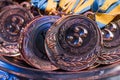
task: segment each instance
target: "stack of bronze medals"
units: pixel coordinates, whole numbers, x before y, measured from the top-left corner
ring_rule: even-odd
[[[103,66],[108,66],[115,63],[119,63],[120,59],[120,19],[119,21],[120,15],[120,1],[118,0],[62,0],[26,0],[21,1],[13,0],[0,0],[0,60],[11,64],[12,65],[21,66],[25,68],[29,68],[32,70],[36,69],[37,70],[45,72],[52,72],[57,71],[60,75],[59,71],[64,73],[69,72],[82,72],[95,69],[100,67]],[[3,66],[0,61],[0,67],[2,67]]]

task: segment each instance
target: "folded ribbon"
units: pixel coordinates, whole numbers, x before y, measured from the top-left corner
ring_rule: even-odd
[[[120,1],[118,0],[31,0],[31,3],[35,6],[39,8],[40,10],[44,10],[48,12],[56,11],[57,10],[57,6],[59,6],[62,10],[63,11],[67,14],[70,14],[72,12],[74,14],[80,14],[84,13],[88,11],[93,11],[95,14],[95,19],[97,24],[99,28],[101,28],[105,27],[105,25],[109,24],[116,16],[120,14]]]

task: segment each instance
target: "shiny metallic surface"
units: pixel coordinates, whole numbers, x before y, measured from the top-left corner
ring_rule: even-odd
[[[109,41],[113,40],[114,36],[114,35],[110,30],[106,29],[104,29],[103,32],[103,40],[105,41]]]
[[[76,47],[80,47],[82,45],[83,41],[83,39],[81,39],[87,37],[88,31],[84,28],[81,26],[76,26],[74,27],[75,26],[71,27],[71,29],[69,31],[66,35],[66,40],[71,46]]]
[[[83,14],[83,15],[93,20],[95,20],[95,13],[92,12],[92,11],[88,11]]]
[[[30,10],[31,6],[30,2],[23,2],[21,3],[20,4],[20,5],[29,10]]]
[[[69,80],[67,79],[72,80],[96,80],[94,79],[105,80],[112,78],[110,77],[116,76],[120,74],[119,71],[120,73],[120,62],[110,65],[106,66],[100,66],[96,68],[87,70],[87,69],[82,71],[74,72],[57,71],[42,71],[38,69],[33,68],[28,66],[24,66],[20,65],[20,63],[21,61],[13,62],[16,60],[12,59],[11,61],[11,58],[7,58],[6,56],[6,58],[1,56],[0,59],[0,69],[4,71],[1,72],[4,77],[5,75],[5,78],[7,78],[11,76],[7,74],[9,73],[12,74],[14,76],[19,79],[22,80],[26,79],[25,80],[31,79],[30,80],[34,79],[32,80],[41,80],[41,79],[45,80],[43,79],[47,80],[51,79],[52,80]],[[17,77],[15,76],[19,76],[19,77]],[[21,79],[19,78],[20,77],[21,77]],[[105,79],[102,78],[107,78]]]
[[[2,12],[0,14],[0,24],[1,22],[0,27],[0,55],[2,55],[15,56],[19,54],[18,43],[17,43],[19,39],[20,33],[21,31],[29,21],[33,18],[32,14],[26,11],[26,9],[18,5],[11,5],[13,6],[9,6],[2,8]]]
[[[0,70],[0,80],[19,80],[21,79],[16,76],[8,73],[4,71]]]
[[[103,37],[103,44],[104,46],[101,53],[98,57],[99,57],[98,63],[103,64],[110,64],[120,61],[120,26],[118,21],[114,22],[113,22],[108,25],[103,29],[102,30],[103,34],[104,32]]]
[[[57,16],[44,16],[42,17],[40,16],[36,18],[31,21],[26,27],[21,35],[21,39],[20,44],[21,44],[20,48],[21,54],[26,62],[31,65],[35,67],[40,69],[41,70],[45,71],[54,70],[59,69],[53,65],[49,60],[47,57],[47,56],[44,45],[45,42],[44,42],[47,30],[49,29],[54,22],[57,22],[55,21],[61,17]]]
[[[74,12],[78,10],[74,10],[77,5],[77,9],[85,7],[84,2],[86,2],[85,0],[78,2],[80,0],[76,0],[76,3],[71,3],[75,1],[73,0],[72,2],[68,0],[69,1],[60,0],[4,0],[0,0],[0,19],[1,17],[0,24],[0,80],[119,80],[120,78],[120,21],[120,17],[119,12],[115,15],[110,13],[110,16],[115,17],[108,25],[101,27],[101,30],[97,27],[103,24],[101,24],[101,20],[106,21],[107,15],[109,19],[109,13],[105,13],[101,8],[106,6],[105,4],[109,4],[109,1],[102,5],[101,3],[105,1],[100,1],[99,5],[97,0],[94,1],[91,7],[95,10],[86,10],[90,8],[88,4],[86,9],[80,10],[85,12],[75,16]],[[111,10],[116,6],[117,0],[114,4],[110,4],[108,9],[106,10],[107,12]],[[66,9],[63,11],[61,4],[63,4],[67,1],[65,5]],[[72,9],[69,13],[66,12],[67,8],[68,10]],[[98,17],[103,16],[100,20],[100,25]],[[31,2],[35,2],[34,7]],[[54,7],[56,1],[57,7]],[[39,8],[35,7],[39,5]],[[80,2],[83,6],[79,4]],[[72,6],[75,8],[73,10]],[[47,8],[49,10],[47,13]],[[100,5],[100,8],[97,6]],[[33,16],[35,17],[33,20]],[[114,14],[114,8],[113,11]]]
[[[77,71],[82,70],[89,67],[94,64],[97,58],[96,55],[99,54],[100,50],[101,50],[101,46],[102,40],[99,28],[96,26],[95,22],[90,19],[80,15],[70,15],[61,18],[54,24],[50,28],[47,32],[46,37],[45,48],[49,58],[53,64],[59,67],[64,70],[71,71]],[[86,34],[87,35],[83,37],[82,35]]]
[[[112,32],[116,31],[117,30],[117,26],[119,25],[116,24],[111,22],[111,26],[112,25],[110,29]]]

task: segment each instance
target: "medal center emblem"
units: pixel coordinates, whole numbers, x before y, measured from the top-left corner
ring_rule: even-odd
[[[71,27],[67,30],[66,36],[66,40],[68,43],[70,45],[74,47],[80,47],[81,46],[83,42],[83,38],[86,38],[88,33],[88,31],[84,28],[81,26],[76,26],[74,27],[75,26]]]
[[[22,17],[16,15],[16,16],[9,17],[8,21],[9,19],[9,24],[6,25],[6,31],[11,34],[13,35],[17,35],[21,29],[21,28],[23,25],[25,21],[24,20]]]

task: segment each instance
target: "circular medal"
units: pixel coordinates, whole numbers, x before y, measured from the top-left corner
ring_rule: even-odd
[[[98,63],[103,64],[110,64],[114,63],[118,61],[120,61],[120,25],[116,22],[112,22],[103,29],[102,30],[103,38],[104,48],[102,50],[101,55],[100,53],[99,58]]]
[[[22,54],[22,55],[26,62],[35,67],[40,69],[41,70],[46,70],[44,71],[48,70],[46,71],[50,70],[54,70],[59,69],[53,65],[49,60],[47,57],[45,50],[44,43],[44,41],[46,34],[47,31],[51,26],[59,17],[60,16],[45,16],[41,17],[37,17],[37,18],[32,20],[27,26],[24,31],[21,37],[20,45],[21,44],[20,50]]]
[[[0,14],[0,54],[12,56],[19,55],[16,53],[19,53],[18,44],[17,44],[20,34],[21,31],[29,21],[33,18],[32,14],[26,11],[27,10],[22,7],[17,5],[12,6],[14,5],[11,6],[8,6],[4,8]]]
[[[88,18],[83,16],[77,15],[69,15],[71,16],[67,16],[60,19],[54,24],[50,28],[47,32],[46,37],[45,48],[48,56],[52,63],[64,70],[71,71],[77,71],[85,69],[89,67],[94,64],[97,58],[96,55],[99,54],[101,47],[101,36],[100,31],[95,22]]]

